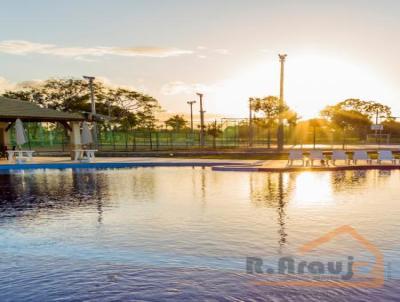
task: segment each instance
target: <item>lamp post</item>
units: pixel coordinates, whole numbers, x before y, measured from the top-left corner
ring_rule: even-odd
[[[190,117],[191,129],[192,135],[194,130],[193,125],[193,105],[194,103],[195,105],[196,101],[187,101],[187,105],[188,103],[190,107]]]
[[[88,80],[90,92],[91,106],[91,110],[93,122],[93,131],[94,143],[97,149],[98,144],[97,143],[98,136],[97,135],[97,125],[95,120],[96,110],[94,95],[93,81],[95,80],[95,77],[91,76],[84,76],[82,77],[86,80]]]
[[[201,93],[195,93],[199,96],[200,104],[200,146],[203,147],[204,147],[205,143],[204,127],[204,113],[205,111],[203,109],[203,94]]]
[[[285,54],[279,54],[280,66],[280,88],[279,109],[278,127],[277,134],[277,145],[278,151],[282,151],[284,146],[284,135],[283,118],[282,113],[283,115],[284,99],[284,65],[287,55]]]

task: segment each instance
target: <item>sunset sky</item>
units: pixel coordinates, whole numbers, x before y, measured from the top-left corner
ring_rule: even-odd
[[[188,112],[186,101],[195,99],[194,91],[202,91],[205,95],[205,109],[207,113],[233,117],[247,117],[247,101],[249,96],[279,95],[279,68],[278,53],[287,53],[286,76],[286,102],[305,118],[315,115],[325,106],[351,97],[379,101],[391,106],[395,115],[400,115],[400,20],[398,16],[400,1],[315,0],[275,1],[198,0],[94,1],[16,1],[0,0],[1,7],[0,14],[0,89],[12,89],[18,82],[59,77],[93,75],[115,85],[126,85],[155,96],[168,112]]]

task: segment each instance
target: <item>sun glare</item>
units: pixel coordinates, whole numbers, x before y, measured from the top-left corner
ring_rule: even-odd
[[[297,176],[296,181],[296,186],[294,192],[293,200],[293,204],[297,207],[305,207],[317,205],[323,205],[333,200],[332,192],[332,188],[330,182],[330,174],[319,174],[311,172],[302,172]]]
[[[387,85],[383,77],[377,74],[369,65],[351,61],[345,58],[315,54],[311,55],[290,55],[285,66],[285,101],[304,118],[314,117],[327,105],[349,98],[357,98],[381,101],[383,96],[388,104],[394,98],[391,87]],[[256,65],[242,70],[229,79],[217,85],[209,96],[210,102],[209,109],[218,113],[227,114],[239,117],[247,117],[247,100],[251,96],[279,95],[279,65],[278,58],[265,60]]]

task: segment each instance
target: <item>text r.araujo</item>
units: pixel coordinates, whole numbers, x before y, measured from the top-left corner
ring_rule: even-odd
[[[291,275],[309,275],[314,276],[329,275],[338,277],[344,281],[351,280],[354,274],[353,272],[354,256],[348,256],[346,261],[331,261],[327,262],[317,261],[313,261],[309,262],[304,260],[297,260],[293,257],[287,256],[285,257],[279,257],[277,264],[277,268],[275,269],[270,266],[264,265],[262,258],[256,257],[246,257],[246,272],[250,274],[268,274]]]

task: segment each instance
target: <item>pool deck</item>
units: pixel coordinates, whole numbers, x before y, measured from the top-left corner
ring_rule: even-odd
[[[252,165],[241,164],[243,165],[235,165],[233,164],[225,166],[214,166],[211,168],[215,171],[234,171],[241,172],[239,171],[254,172],[284,172],[307,171],[332,171],[355,170],[371,170],[369,169],[387,170],[400,169],[400,164],[395,164],[388,162],[379,164],[375,161],[371,164],[358,164],[356,165],[352,164],[348,165],[343,162],[339,161],[338,160],[336,165],[332,165],[332,162],[326,165],[316,164],[312,166],[307,163],[304,166],[300,163],[296,163],[292,165],[288,165],[288,160],[266,160],[266,161],[250,164]]]
[[[304,166],[299,163],[289,166],[286,160],[259,160],[209,159],[177,158],[173,157],[169,158],[141,157],[97,157],[95,162],[91,163],[86,162],[72,161],[66,157],[34,157],[33,161],[20,164],[13,163],[6,160],[0,160],[0,170],[48,169],[64,169],[95,168],[117,168],[140,167],[191,167],[195,166],[202,167],[211,167],[215,171],[274,172],[309,171],[325,171],[348,170],[356,170],[379,169],[383,170],[394,169],[400,169],[400,164],[386,163],[378,164],[374,161],[370,164],[345,165],[344,163],[335,165],[330,164],[325,166],[318,164],[313,166],[307,165]]]
[[[237,166],[242,165],[252,165],[257,163],[259,161],[253,160],[232,160],[210,159],[198,159],[176,158],[135,157],[96,157],[95,162],[85,162],[73,161],[66,157],[34,157],[32,161],[19,164],[5,160],[0,160],[0,170],[11,170],[16,169],[20,170],[27,169],[52,169],[85,168],[113,168],[136,167],[163,167],[202,166],[226,166],[233,165]]]

